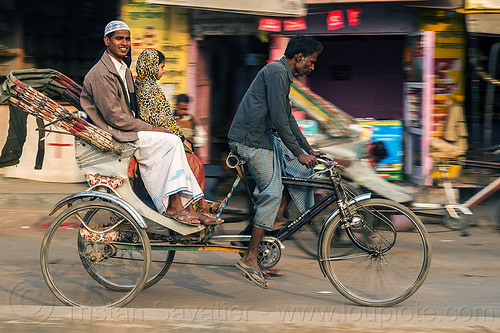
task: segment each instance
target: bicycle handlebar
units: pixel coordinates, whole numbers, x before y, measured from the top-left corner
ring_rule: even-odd
[[[336,164],[335,159],[330,156],[326,155],[319,155],[321,156],[317,157],[318,162],[325,165],[326,166],[330,166],[334,164]]]

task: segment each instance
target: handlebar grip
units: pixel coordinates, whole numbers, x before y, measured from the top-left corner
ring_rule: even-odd
[[[321,156],[317,157],[318,162],[325,165],[329,165],[328,166],[333,164],[336,163],[334,158],[331,157],[327,155],[319,155]]]

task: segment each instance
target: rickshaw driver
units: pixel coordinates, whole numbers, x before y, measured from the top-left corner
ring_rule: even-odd
[[[228,133],[230,148],[243,158],[256,184],[256,200],[252,231],[248,251],[235,265],[250,280],[262,288],[269,288],[256,259],[260,243],[265,232],[272,230],[278,214],[285,205],[283,201],[288,197],[283,195],[282,174],[303,178],[305,174],[311,174],[309,170],[318,164],[316,157],[324,153],[312,149],[301,132],[291,112],[289,96],[293,76],[305,76],[313,70],[319,54],[323,48],[322,44],[312,37],[296,36],[290,39],[283,57],[266,65],[260,70],[242,99]],[[289,187],[288,191],[301,211],[311,206],[314,200],[312,191]]]
[[[111,133],[114,138],[121,142],[134,142],[138,147],[135,154],[144,184],[154,203],[159,212],[184,224],[200,224],[199,220],[186,207],[191,207],[191,203],[202,197],[203,193],[196,180],[188,164],[181,139],[162,127],[155,127],[134,116],[134,112],[137,108],[131,97],[135,90],[131,71],[122,60],[131,48],[130,30],[127,24],[121,21],[115,20],[106,25],[103,39],[106,46],[106,50],[99,61],[92,67],[85,77],[80,101],[83,108],[96,126]]]

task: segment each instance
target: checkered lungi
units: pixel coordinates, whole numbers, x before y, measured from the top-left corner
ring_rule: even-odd
[[[285,145],[279,137],[275,137],[274,146],[274,150],[275,154],[281,162],[281,168],[283,176],[299,178],[308,178],[314,173],[313,169],[309,169],[298,161],[298,160],[293,154]],[[301,213],[308,209],[314,205],[314,188],[310,187],[296,186],[288,186],[288,190],[300,213]]]
[[[248,171],[252,176],[255,182],[256,186],[254,193],[255,200],[255,212],[253,224],[266,230],[272,230],[273,225],[278,211],[282,196],[283,186],[281,178],[282,174],[293,177],[308,177],[313,171],[308,169],[299,162],[282,142],[278,137],[274,143],[274,150],[250,147],[238,142],[232,141],[229,142],[231,149],[243,159],[248,167]],[[313,188],[309,188],[294,186],[288,188],[292,198],[301,212],[310,207],[314,204]]]

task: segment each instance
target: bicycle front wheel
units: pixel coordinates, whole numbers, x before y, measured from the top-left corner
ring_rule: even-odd
[[[345,221],[338,215],[332,216],[333,220],[329,221],[322,234],[318,249],[319,260],[324,272],[332,284],[343,296],[356,303],[366,306],[390,306],[400,303],[416,292],[424,281],[429,271],[431,258],[431,248],[428,235],[423,224],[417,216],[407,208],[390,200],[382,199],[370,199],[351,204],[349,208],[353,217],[351,221]]]

